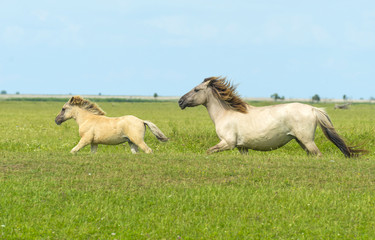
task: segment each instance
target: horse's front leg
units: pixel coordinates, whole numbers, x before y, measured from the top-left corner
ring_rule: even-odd
[[[81,138],[81,141],[80,139],[79,143],[69,152],[73,154],[77,152],[84,147],[89,144],[90,144],[91,141],[85,138]]]
[[[228,144],[227,141],[223,140],[221,140],[218,144],[212,147],[207,150],[207,154],[215,153],[218,152],[232,149],[236,146],[233,144]]]

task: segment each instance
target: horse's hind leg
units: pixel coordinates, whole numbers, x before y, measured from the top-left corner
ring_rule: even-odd
[[[98,146],[98,144],[91,143],[91,153],[96,153]]]
[[[235,146],[228,145],[228,144],[225,140],[221,140],[218,144],[212,147],[207,150],[207,154],[215,153],[217,152],[233,149]]]
[[[132,153],[136,153],[138,149],[138,147],[144,151],[146,153],[152,153],[152,149],[148,147],[146,143],[144,142],[143,138],[133,138],[129,137],[130,141],[129,144],[131,144]],[[136,145],[134,146],[132,148],[132,145]]]
[[[135,154],[138,152],[138,146],[135,144],[131,142],[129,142],[129,147],[130,145],[131,151],[134,155]]]
[[[309,154],[319,156],[319,157],[323,155],[321,153],[320,151],[316,145],[314,141],[306,141],[302,142],[301,140],[296,139],[296,140],[303,149]]]
[[[132,131],[128,132],[128,137],[131,143],[134,144],[146,153],[152,153],[152,149],[148,147],[146,143],[145,144],[144,139],[146,128],[146,127],[143,122],[144,121],[140,121],[138,125],[136,124]],[[132,148],[135,150],[135,147]],[[134,154],[133,150],[132,151]]]
[[[145,153],[149,153],[148,154],[153,152],[151,148],[147,146],[147,144],[143,141],[139,143],[138,142],[137,146],[142,149]]]
[[[300,141],[296,138],[297,139],[295,139],[300,146],[308,153],[309,153],[305,145]]]
[[[244,147],[237,147],[239,151],[242,155],[248,155],[248,149]]]
[[[308,153],[312,155],[315,155],[319,157],[323,155],[322,154],[316,145],[315,142],[311,141],[313,142],[306,143],[304,144],[306,148]]]

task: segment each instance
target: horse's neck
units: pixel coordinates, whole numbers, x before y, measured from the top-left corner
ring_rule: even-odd
[[[207,102],[204,106],[206,107],[209,114],[214,124],[216,124],[228,110],[222,101],[213,96],[213,94],[210,94],[210,96],[208,96]]]
[[[94,114],[89,112],[85,110],[80,108],[76,108],[75,111],[75,113],[73,117],[79,126],[83,123],[92,115],[94,115]]]

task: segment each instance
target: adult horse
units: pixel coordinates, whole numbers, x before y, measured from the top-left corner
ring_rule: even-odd
[[[327,138],[337,146],[346,157],[353,157],[365,151],[348,146],[342,138],[337,134],[327,113],[323,110],[309,105],[298,103],[292,103],[261,107],[255,107],[247,104],[239,97],[234,86],[224,78],[216,77],[205,78],[203,82],[181,97],[178,103],[181,109],[203,105],[207,108],[209,114],[215,126],[217,135],[221,139],[218,144],[208,149],[206,153],[212,153],[232,149],[237,147],[241,153],[247,154],[249,149],[264,151],[273,150],[283,146],[294,138],[304,150],[309,154],[321,156],[320,152],[314,141],[316,128],[318,124]]]
[[[64,104],[61,111],[55,119],[57,126],[73,117],[79,126],[79,133],[81,137],[79,142],[71,151],[71,153],[75,153],[87,145],[91,143],[91,152],[95,153],[99,144],[114,145],[126,142],[128,142],[131,148],[131,152],[134,154],[138,152],[138,147],[147,153],[152,153],[152,151],[144,141],[144,137],[147,125],[156,138],[161,141],[167,141],[168,139],[160,130],[156,125],[149,121],[145,121],[131,115],[119,117],[106,117],[104,111],[94,103],[79,96],[72,96],[68,102]]]

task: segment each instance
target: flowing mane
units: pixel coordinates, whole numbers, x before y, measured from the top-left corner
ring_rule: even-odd
[[[72,106],[77,106],[86,110],[94,114],[99,115],[105,115],[106,113],[96,104],[88,100],[84,99],[80,96],[74,96],[67,102]]]
[[[209,82],[209,86],[213,89],[213,91],[218,98],[226,103],[229,108],[236,111],[243,113],[247,113],[247,110],[248,104],[242,100],[236,91],[236,87],[232,85],[229,81],[227,81],[225,77],[209,77],[204,80],[204,82]]]

